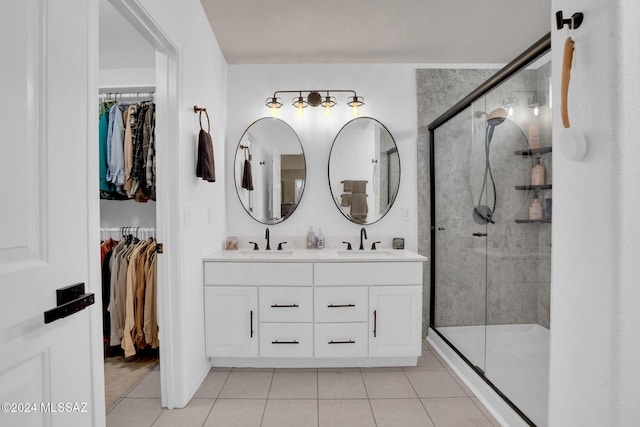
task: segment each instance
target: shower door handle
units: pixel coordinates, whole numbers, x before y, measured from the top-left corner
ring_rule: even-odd
[[[438,229],[437,227],[438,231],[444,231],[445,229],[445,227],[438,227]]]
[[[473,233],[472,235],[475,237],[486,237],[487,235],[487,233]]]

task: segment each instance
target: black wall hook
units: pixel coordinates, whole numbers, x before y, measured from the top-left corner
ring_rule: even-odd
[[[582,23],[584,18],[584,14],[580,12],[576,12],[570,17],[572,18],[564,19],[563,15],[563,11],[560,10],[556,12],[556,21],[558,30],[562,29],[566,25],[568,25],[569,29],[575,29],[579,28]]]

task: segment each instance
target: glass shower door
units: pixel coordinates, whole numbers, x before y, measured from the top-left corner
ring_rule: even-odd
[[[436,254],[434,310],[436,330],[466,357],[470,363],[481,370],[485,370],[487,244],[487,224],[481,217],[487,214],[484,208],[477,212],[474,208],[492,203],[487,197],[486,188],[481,194],[484,172],[484,150],[481,136],[484,132],[482,116],[476,117],[475,111],[484,111],[484,104],[480,102],[463,111],[436,130],[433,157],[438,160],[434,167],[435,203],[435,236]]]

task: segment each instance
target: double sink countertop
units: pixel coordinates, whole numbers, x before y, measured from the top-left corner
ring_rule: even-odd
[[[314,262],[427,262],[428,258],[408,250],[380,249],[374,250],[316,249],[262,250],[240,249],[228,251],[219,251],[204,257],[204,261],[225,262]]]

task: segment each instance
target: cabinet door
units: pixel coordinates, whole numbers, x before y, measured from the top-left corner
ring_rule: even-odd
[[[422,291],[422,286],[370,286],[369,341],[369,356],[374,357],[392,357],[417,356],[421,355]]]
[[[205,318],[206,340],[206,356],[211,357],[258,357],[258,344],[257,287],[237,287],[205,286]]]

